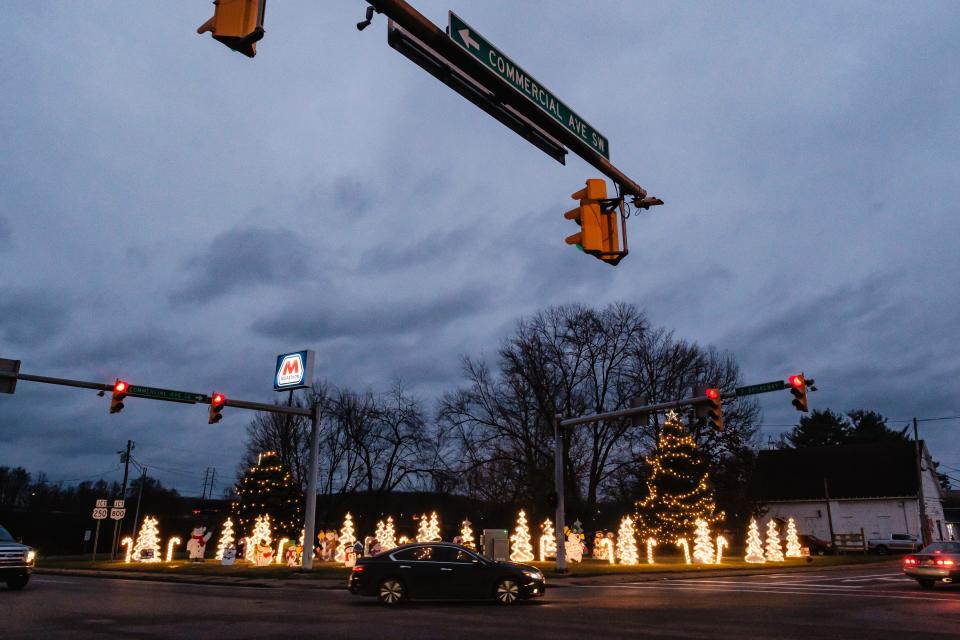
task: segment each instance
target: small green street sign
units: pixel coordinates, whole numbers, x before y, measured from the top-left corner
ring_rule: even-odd
[[[128,394],[132,396],[137,396],[160,400],[170,401],[175,402],[190,403],[204,402],[206,398],[204,395],[187,392],[142,386],[130,385],[128,389]]]
[[[778,380],[769,382],[742,387],[735,389],[736,396],[740,396],[751,395],[782,390],[786,388],[786,383],[781,380]]]
[[[532,101],[535,105],[577,136],[593,149],[609,160],[609,141],[536,80],[451,11],[449,15],[448,37],[483,64],[512,87]]]

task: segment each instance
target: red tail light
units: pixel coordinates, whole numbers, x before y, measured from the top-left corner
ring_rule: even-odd
[[[907,565],[916,565],[917,563],[917,559],[912,557],[906,557],[904,560],[904,564]]]
[[[364,571],[365,567],[361,565],[355,565],[352,569],[353,572],[360,572]]]
[[[952,566],[956,563],[953,560],[949,559],[936,559],[935,564],[939,566]]]

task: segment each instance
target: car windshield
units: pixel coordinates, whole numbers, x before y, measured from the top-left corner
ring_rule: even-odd
[[[4,528],[0,525],[0,542],[15,542],[15,540],[9,532]]]
[[[922,549],[921,553],[928,553],[939,554],[943,553],[952,554],[960,554],[960,542],[935,542]]]

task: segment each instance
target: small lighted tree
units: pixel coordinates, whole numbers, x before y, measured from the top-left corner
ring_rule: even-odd
[[[227,548],[234,546],[235,539],[235,535],[233,527],[233,523],[231,518],[227,518],[223,525],[218,543],[218,546],[215,557],[216,560],[222,560],[224,552]]]
[[[471,527],[471,522],[466,518],[462,523],[460,532],[461,544],[466,547],[471,549],[475,549],[475,544],[473,531]]]
[[[425,512],[419,517],[418,530],[416,536],[416,542],[426,542],[430,541],[430,530],[429,521]]]
[[[621,521],[618,533],[617,544],[617,550],[621,563],[627,565],[636,565],[639,561],[636,541],[635,536],[635,526],[632,518],[626,515]]]
[[[437,513],[435,511],[431,513],[427,528],[428,541],[441,541],[442,539]]]
[[[768,522],[767,527],[766,549],[765,556],[767,561],[774,562],[783,562],[784,560],[780,537],[777,527],[776,521],[771,518]]]
[[[273,540],[270,519],[269,515],[257,516],[254,522],[254,526],[249,539],[250,546],[265,546],[272,547]]]
[[[557,552],[556,533],[552,521],[548,518],[541,524],[542,534],[539,541],[540,552],[539,557],[540,561],[544,561],[549,557],[555,557]]]
[[[751,518],[747,533],[745,561],[749,563],[765,563],[766,559],[763,552],[762,543],[757,524],[755,519]]]
[[[335,561],[340,562],[345,562],[347,549],[353,546],[356,541],[352,515],[348,512],[345,517],[338,541],[338,545],[335,554]]]
[[[137,538],[132,550],[132,559],[136,562],[159,562],[162,560],[161,555],[160,538],[157,519],[151,516],[145,516],[143,523],[138,533]]]
[[[698,520],[696,523],[693,557],[695,561],[701,564],[712,564],[715,560],[715,553],[714,544],[711,538],[711,534],[708,523],[704,520]]]
[[[654,564],[654,557],[653,550],[658,544],[656,539],[649,537],[646,541],[646,548],[647,564]]]
[[[801,557],[802,553],[795,522],[793,518],[788,518],[786,533],[786,557]]]
[[[510,560],[514,562],[529,562],[534,560],[534,556],[531,541],[530,534],[524,510],[520,510],[518,516],[515,532],[510,538],[511,542],[511,549]]]
[[[394,548],[397,546],[395,528],[392,516],[388,516],[382,532],[383,538],[378,538],[382,552]]]

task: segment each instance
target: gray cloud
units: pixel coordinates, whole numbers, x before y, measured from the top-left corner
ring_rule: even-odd
[[[188,283],[177,288],[170,296],[172,302],[189,303],[207,301],[229,294],[246,287],[277,284],[302,279],[309,272],[308,249],[303,239],[292,231],[247,227],[228,230],[215,236],[205,250],[189,259],[187,266]]]
[[[0,334],[6,340],[24,346],[35,346],[54,338],[64,330],[70,319],[70,301],[66,300],[62,294],[54,291],[8,289],[0,290]]]
[[[5,247],[10,246],[13,235],[12,227],[6,217],[0,216],[0,247]]]

